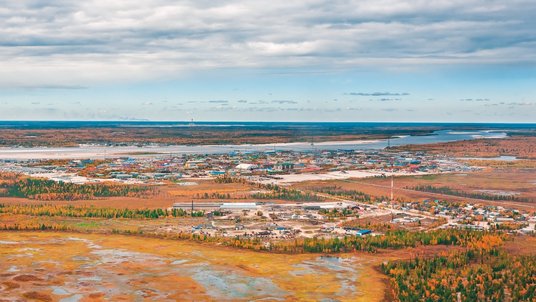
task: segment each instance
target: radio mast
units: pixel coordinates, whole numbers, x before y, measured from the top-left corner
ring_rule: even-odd
[[[390,160],[391,168],[391,179],[390,194],[390,198],[391,206],[393,205],[394,197],[393,191],[394,187],[394,158],[392,155]],[[388,137],[388,150],[390,147],[390,137]]]

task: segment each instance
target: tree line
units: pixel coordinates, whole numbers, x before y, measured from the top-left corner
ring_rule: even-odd
[[[485,242],[494,242],[494,246],[501,243],[505,234],[466,230],[436,230],[429,232],[411,232],[402,230],[388,231],[383,235],[373,236],[347,236],[340,238],[296,238],[291,240],[269,241],[260,238],[236,236],[232,237],[212,236],[208,234],[202,234],[185,231],[170,233],[148,232],[141,230],[121,230],[115,229],[109,231],[119,234],[136,235],[167,239],[180,239],[211,243],[237,248],[288,254],[317,253],[336,253],[361,251],[374,253],[381,249],[399,249],[411,247],[434,245],[443,245],[460,246],[473,249],[481,245],[487,246],[490,244]],[[35,224],[33,221],[23,224],[4,225],[1,229],[8,230],[46,230],[87,231],[60,224],[48,225]]]
[[[211,193],[205,192],[203,193],[196,193],[194,196],[194,198],[199,199],[231,199],[232,197],[230,193],[217,193],[215,192]]]
[[[419,185],[412,187],[405,187],[408,189],[425,192],[456,196],[470,198],[487,200],[496,201],[508,201],[527,202],[531,201],[527,198],[523,198],[512,195],[496,194],[498,195],[481,193],[469,192],[453,189],[449,187],[445,186],[437,187],[430,185]]]
[[[251,198],[256,199],[276,199],[294,201],[322,201],[323,199],[314,194],[307,192],[302,192],[298,190],[290,189],[281,189],[281,190],[270,192],[259,192],[251,194]]]
[[[217,183],[222,184],[237,183],[244,184],[248,184],[251,183],[246,180],[246,179],[239,177],[234,177],[227,175],[221,175],[219,176],[218,176],[213,180]]]
[[[390,200],[387,196],[372,196],[363,192],[355,190],[346,190],[339,186],[327,186],[323,187],[316,187],[310,188],[315,192],[327,194],[364,203],[381,202]]]
[[[21,215],[59,217],[72,217],[95,218],[106,218],[110,219],[115,218],[146,219],[155,219],[167,217],[182,217],[189,216],[202,217],[205,213],[202,211],[189,212],[182,209],[133,209],[103,208],[99,208],[91,206],[53,205],[8,205],[0,204],[0,213],[16,215]]]
[[[138,185],[131,185],[104,183],[94,184],[79,184],[36,178],[16,177],[18,178],[3,178],[0,184],[0,196],[5,197],[11,197],[26,198],[38,200],[75,200],[90,199],[106,197],[139,197],[146,198],[155,194],[156,191],[154,187]]]

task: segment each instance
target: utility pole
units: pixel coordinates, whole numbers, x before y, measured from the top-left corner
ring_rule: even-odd
[[[394,199],[393,188],[394,190],[394,174],[393,159],[391,159],[391,183],[390,194],[391,204],[393,203]]]
[[[394,158],[395,157],[391,156],[390,165],[391,163],[391,181],[390,194],[390,198],[391,206],[393,206],[394,196],[393,192],[394,186]],[[388,150],[390,147],[390,137],[388,137]]]

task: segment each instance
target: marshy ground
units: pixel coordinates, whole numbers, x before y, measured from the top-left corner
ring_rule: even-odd
[[[0,288],[3,300],[9,301],[18,299],[40,301],[99,301],[103,300],[120,301],[175,301],[180,300],[211,301],[320,301],[382,301],[385,277],[373,269],[380,261],[380,257],[364,254],[348,254],[335,256],[270,254],[204,245],[185,241],[175,241],[128,236],[43,232],[1,232],[0,238]]]

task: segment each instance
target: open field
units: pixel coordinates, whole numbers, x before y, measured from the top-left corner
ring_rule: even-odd
[[[233,249],[209,247],[194,243],[114,235],[101,235],[37,232],[1,232],[0,255],[0,286],[4,299],[22,298],[37,301],[56,301],[63,298],[69,298],[79,301],[126,300],[148,300],[171,301],[183,299],[201,301],[248,301],[255,299],[294,301],[316,301],[327,298],[343,301],[382,301],[385,289],[385,277],[373,268],[383,260],[398,257],[388,254],[381,257],[365,254],[348,254],[326,257],[319,255],[279,255],[242,251],[238,254]]]
[[[297,183],[311,181],[336,180],[341,180],[355,178],[368,178],[385,176],[396,175],[394,176],[417,175],[425,175],[429,173],[421,172],[408,172],[404,171],[396,172],[389,172],[377,170],[370,170],[356,170],[334,171],[322,173],[309,173],[293,174],[279,175],[273,178],[269,179],[263,182],[270,183],[282,184]]]
[[[461,201],[487,203],[499,205],[508,205],[530,210],[536,210],[536,169],[508,169],[492,170],[488,169],[480,172],[445,174],[414,176],[395,177],[394,184],[394,197],[407,200],[418,199],[443,199],[449,201]],[[292,185],[294,187],[304,189],[325,186],[338,186],[347,190],[358,190],[374,196],[390,196],[391,178],[367,178],[363,179],[335,180],[304,182]],[[437,187],[449,187],[453,189],[471,193],[499,194],[503,195],[513,194],[517,197],[529,199],[531,203],[508,201],[495,201],[475,199],[449,195],[432,194],[408,189],[417,186],[430,185]]]
[[[520,236],[515,238],[515,240],[511,240],[506,242],[504,247],[507,252],[511,254],[518,255],[536,255],[536,236]]]
[[[530,160],[526,159],[510,160],[505,160],[483,159],[461,159],[460,161],[464,162],[471,166],[475,166],[484,168],[507,169],[536,169],[536,160],[532,159]]]
[[[0,227],[12,227],[16,225],[55,225],[82,232],[92,232],[105,234],[109,234],[113,232],[136,232],[155,233],[162,232],[163,229],[175,229],[179,227],[187,228],[205,222],[205,218],[197,217],[169,217],[158,219],[118,219],[96,218],[74,217],[38,216],[23,215],[21,214],[0,214]]]
[[[236,199],[241,200],[248,199],[252,191],[255,191],[259,189],[251,185],[244,183],[217,183],[212,179],[203,180],[195,179],[196,180],[186,181],[186,185],[174,184],[167,185],[161,188],[161,190],[171,196],[175,200],[182,202],[189,201],[193,199],[200,199],[231,200]]]
[[[514,156],[519,158],[536,159],[536,137],[532,136],[522,137],[524,136],[515,136],[503,139],[484,139],[460,141],[455,142],[430,144],[401,146],[392,148],[392,150],[401,151],[425,151],[437,154],[443,154],[458,157],[485,157]]]
[[[417,257],[426,258],[464,250],[458,247],[440,245],[392,250],[379,250],[376,254],[362,253],[351,253],[326,255],[314,254],[275,254],[240,250],[239,254],[236,249],[193,242],[131,236],[57,232],[2,231],[0,239],[0,287],[4,299],[22,299],[34,301],[67,301],[144,300],[173,301],[180,300],[211,301],[317,301],[325,299],[340,301],[383,301],[392,299],[388,278],[380,271],[379,266],[387,261],[406,261]]]

